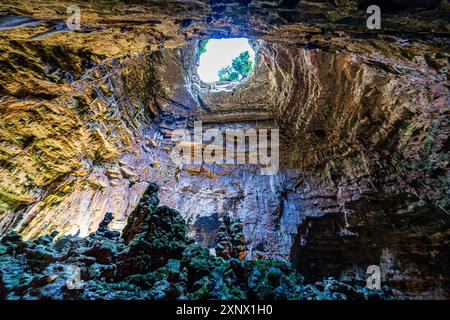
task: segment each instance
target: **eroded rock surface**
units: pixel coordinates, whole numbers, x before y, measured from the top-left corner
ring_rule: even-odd
[[[121,1],[80,2],[82,29],[69,31],[65,24],[69,3],[61,0],[24,2],[5,0],[0,5],[0,119],[0,233],[15,230],[27,240],[57,231],[62,235],[88,236],[97,229],[107,211],[114,217],[110,229],[121,232],[151,181],[159,182],[161,202],[178,210],[187,223],[188,234],[205,247],[215,248],[223,217],[241,220],[247,259],[291,259],[306,277],[334,275],[342,280],[362,281],[361,274],[370,263],[383,265],[384,280],[397,282],[401,291],[412,296],[448,297],[448,257],[449,167],[449,1],[375,1],[382,9],[382,30],[373,31],[366,29],[366,1],[175,1],[130,3]],[[197,165],[178,167],[168,158],[173,145],[169,136],[174,129],[192,128],[194,121],[202,121],[206,128],[280,128],[280,170],[276,176],[260,176],[255,166]],[[256,69],[247,82],[221,91],[200,82],[195,72],[198,40],[223,36],[249,36],[257,53]],[[341,244],[350,240],[351,253],[345,254]]]

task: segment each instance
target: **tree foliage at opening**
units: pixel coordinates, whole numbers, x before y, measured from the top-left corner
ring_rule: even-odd
[[[199,42],[199,46],[198,51],[200,56],[201,55],[205,53],[206,53],[206,47],[208,43],[209,40],[202,40]]]
[[[252,62],[250,59],[250,55],[248,51],[243,52],[237,57],[233,59],[230,65],[219,70],[218,75],[220,81],[237,81],[241,80],[250,74],[252,70]]]

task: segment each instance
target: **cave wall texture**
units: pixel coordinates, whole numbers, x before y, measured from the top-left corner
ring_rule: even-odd
[[[160,184],[160,201],[180,211],[189,228],[189,234],[204,246],[214,247],[220,219],[226,216],[241,218],[249,258],[290,259],[303,275],[314,280],[327,275],[350,281],[363,281],[367,265],[380,264],[384,281],[395,284],[400,293],[416,297],[448,298],[449,286],[449,93],[449,1],[368,1],[382,8],[382,29],[369,31],[366,26],[368,0],[276,1],[76,1],[81,10],[81,30],[66,29],[67,7],[74,3],[57,0],[28,2],[4,0],[0,6],[0,233],[15,229],[28,240],[53,231],[84,236],[97,229],[106,211],[115,215],[110,227],[120,231],[151,181]],[[169,160],[171,130],[190,127],[200,119],[204,125],[222,128],[280,128],[280,171],[275,176],[260,176],[254,166],[196,165],[178,167]],[[196,71],[198,41],[210,37],[239,37],[250,38],[258,56],[255,71],[245,83],[221,92],[199,81]],[[155,133],[163,136],[161,144],[155,137]]]

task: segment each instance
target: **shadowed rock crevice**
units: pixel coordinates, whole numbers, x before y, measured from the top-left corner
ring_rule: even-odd
[[[366,268],[371,265],[380,265],[382,272],[382,281],[396,288],[396,293],[411,296],[422,295],[423,298],[445,298],[449,289],[448,269],[450,261],[447,246],[449,239],[447,231],[450,225],[450,220],[447,214],[438,208],[405,194],[391,195],[380,193],[363,195],[360,199],[347,203],[345,214],[330,214],[315,218],[307,218],[299,228],[291,254],[293,264],[310,282],[331,275],[341,280],[350,280],[363,284],[366,280]]]

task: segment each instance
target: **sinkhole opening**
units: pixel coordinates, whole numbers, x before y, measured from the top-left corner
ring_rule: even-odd
[[[216,83],[220,82],[227,83],[237,83],[241,82],[251,74],[254,68],[255,62],[255,52],[247,38],[228,38],[224,39],[215,39],[201,40],[198,47],[199,61],[197,72],[201,80],[206,83]]]

